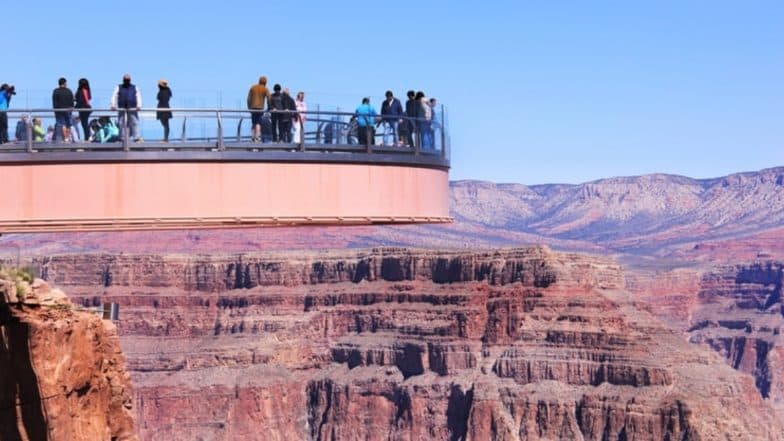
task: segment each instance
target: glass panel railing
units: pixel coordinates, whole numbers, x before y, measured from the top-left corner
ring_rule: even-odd
[[[103,108],[90,109],[86,131],[79,118],[80,109],[64,110],[72,116],[70,131],[57,123],[53,109],[42,108],[21,110],[10,109],[4,113],[8,121],[8,143],[0,145],[0,151],[101,150],[242,150],[253,151],[286,150],[339,152],[339,151],[437,156],[449,160],[449,137],[446,107],[440,106],[433,109],[431,119],[402,116],[367,116],[316,106],[305,112],[287,111],[252,111],[236,109],[200,108],[142,109],[138,111],[114,110]],[[164,129],[157,117],[159,112],[171,112],[169,139],[164,137]],[[258,115],[258,129],[253,127],[254,113]]]

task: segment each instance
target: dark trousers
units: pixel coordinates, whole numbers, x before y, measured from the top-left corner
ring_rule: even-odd
[[[8,136],[8,120],[6,112],[0,112],[0,144],[6,143],[9,141]]]
[[[160,117],[160,122],[163,128],[164,132],[164,136],[163,140],[168,142],[169,138],[170,131],[169,122],[169,118],[162,117],[161,119]]]
[[[283,115],[274,113],[272,115],[272,128],[273,142],[277,142],[281,141],[284,129],[283,125],[284,123]]]
[[[358,141],[360,145],[367,145],[368,143],[373,144],[374,142],[374,126],[360,126],[357,128],[358,136]]]
[[[281,142],[287,143],[291,143],[292,139],[292,133],[291,135],[292,126],[292,122],[290,117],[286,117],[280,121],[280,125],[281,129],[280,138]]]
[[[84,112],[79,112],[79,117],[83,132],[83,136],[82,141],[84,142],[88,142],[90,137],[90,133],[89,116],[92,114],[89,110]]]

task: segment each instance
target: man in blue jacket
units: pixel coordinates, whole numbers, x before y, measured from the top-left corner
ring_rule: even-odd
[[[383,122],[387,125],[387,129],[384,134],[384,144],[388,146],[388,135],[390,129],[393,136],[393,146],[398,146],[398,127],[401,121],[402,121],[403,111],[402,105],[398,99],[394,97],[392,91],[387,90],[385,94],[386,98],[381,107],[381,113]]]

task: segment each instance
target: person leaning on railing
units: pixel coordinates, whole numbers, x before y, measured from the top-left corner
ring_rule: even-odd
[[[120,110],[118,117],[120,127],[126,127],[126,115],[127,117],[127,125],[130,132],[129,136],[136,142],[143,141],[139,134],[138,127],[139,124],[138,113],[142,106],[142,101],[140,91],[135,85],[131,83],[131,78],[129,74],[123,75],[123,82],[117,86],[114,90],[111,101],[111,106],[112,110]]]
[[[374,134],[374,128],[376,113],[375,109],[370,104],[370,99],[366,97],[362,99],[362,104],[356,108],[355,114],[358,128],[358,141],[360,145],[364,145],[373,143],[375,135]]]
[[[266,86],[267,82],[266,76],[261,76],[257,84],[252,85],[248,93],[247,100],[247,108],[251,110],[252,132],[252,142],[260,142],[262,134],[262,127],[263,111],[270,105],[270,94],[269,90]]]

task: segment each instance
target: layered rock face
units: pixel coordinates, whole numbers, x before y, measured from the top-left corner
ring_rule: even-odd
[[[784,327],[784,304],[782,300],[782,284],[784,280],[784,262],[767,261],[742,265],[722,266],[703,275],[695,304],[692,308],[689,332],[691,341],[707,343],[726,358],[728,363],[736,369],[753,375],[760,394],[774,403],[778,409],[784,410],[784,349],[781,332]]]
[[[121,304],[120,336],[134,384],[141,439],[202,440],[376,440],[493,440],[614,439],[639,440],[778,439],[784,428],[755,388],[754,379],[727,366],[716,353],[692,345],[657,321],[626,292],[620,267],[608,260],[534,248],[485,252],[439,252],[390,249],[333,253],[218,256],[70,255],[39,260],[43,275],[85,306],[112,300]]]
[[[75,311],[72,304],[62,292],[50,289],[48,285],[39,280],[30,285],[23,280],[2,280],[0,300],[0,440],[49,440],[56,441],[85,440],[130,441],[138,439],[134,431],[134,417],[130,377],[124,369],[124,361],[115,327],[92,313]]]

